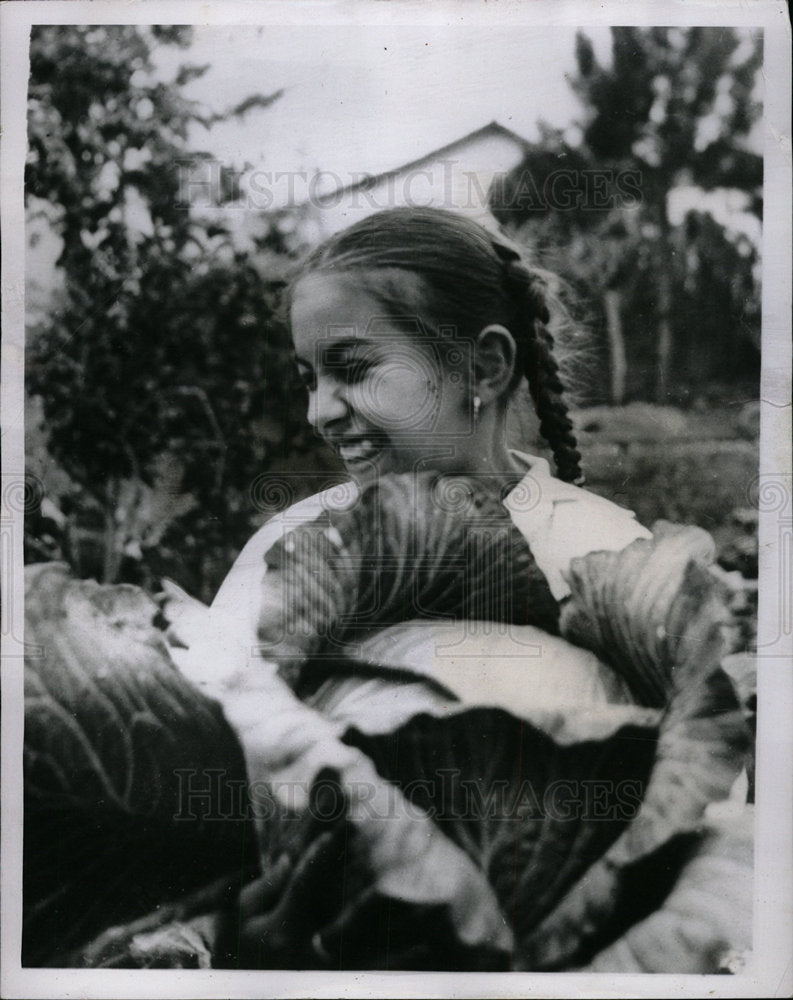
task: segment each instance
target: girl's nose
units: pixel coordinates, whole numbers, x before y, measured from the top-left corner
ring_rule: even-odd
[[[316,388],[309,396],[308,419],[310,424],[322,434],[328,425],[347,416],[348,410],[346,395],[346,387],[341,383],[331,379],[319,379]]]

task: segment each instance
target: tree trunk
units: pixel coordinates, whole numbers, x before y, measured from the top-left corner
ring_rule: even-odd
[[[659,312],[655,398],[658,403],[665,404],[667,397],[672,347],[672,332],[669,314],[671,298],[669,275],[664,267],[658,278],[659,298]]]
[[[621,405],[624,399],[627,368],[625,345],[621,317],[622,293],[615,289],[607,289],[604,298],[609,348],[610,372],[610,401],[612,405]]]
[[[660,250],[657,284],[658,300],[658,324],[656,357],[657,361],[656,372],[655,401],[660,404],[667,403],[667,397],[673,345],[673,334],[671,322],[672,299],[671,248],[669,238],[669,227],[665,215],[665,208],[662,208]]]
[[[115,479],[111,479],[106,485],[105,494],[104,527],[102,583],[115,583],[120,567],[120,543],[117,519],[117,510],[119,491],[119,485]]]

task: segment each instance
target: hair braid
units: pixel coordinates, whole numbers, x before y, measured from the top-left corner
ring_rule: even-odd
[[[580,464],[581,458],[573,428],[563,396],[564,388],[559,375],[559,368],[553,350],[553,337],[542,321],[535,320],[536,371],[526,371],[529,387],[540,423],[540,432],[552,447],[559,478],[583,486],[585,479]]]
[[[525,265],[518,251],[508,244],[494,241],[494,247],[504,263],[506,283],[514,301],[518,304],[518,338],[518,366],[528,380],[529,389],[540,424],[540,432],[552,449],[559,479],[583,486],[585,479],[581,467],[581,457],[564,397],[564,387],[554,349],[554,340],[549,327],[551,318],[546,299],[547,291],[544,279]]]

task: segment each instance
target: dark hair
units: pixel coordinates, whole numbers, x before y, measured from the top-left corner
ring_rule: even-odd
[[[437,208],[394,208],[370,215],[324,242],[307,257],[296,280],[310,272],[342,273],[351,269],[366,271],[397,269],[418,275],[426,292],[421,311],[439,323],[454,325],[462,336],[474,337],[487,325],[498,322],[508,328],[516,341],[517,355],[511,388],[515,389],[525,375],[540,424],[540,431],[552,449],[559,479],[583,485],[579,451],[563,395],[564,391],[549,325],[551,320],[547,275],[527,265],[514,243],[464,216]],[[391,282],[372,287],[371,293],[397,316],[405,313],[404,292]]]

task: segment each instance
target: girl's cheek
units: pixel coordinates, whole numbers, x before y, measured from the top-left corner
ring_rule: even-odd
[[[402,378],[376,379],[367,380],[354,394],[355,406],[359,413],[370,422],[397,430],[408,431],[412,428],[424,427],[432,418],[437,409],[438,394],[434,386],[425,378],[406,378]]]
[[[387,399],[383,399],[383,411],[388,410],[389,418],[398,422],[400,429],[405,431],[418,430],[424,431],[434,426],[438,412],[440,400],[440,394],[425,378],[413,385],[404,385],[389,391]]]

